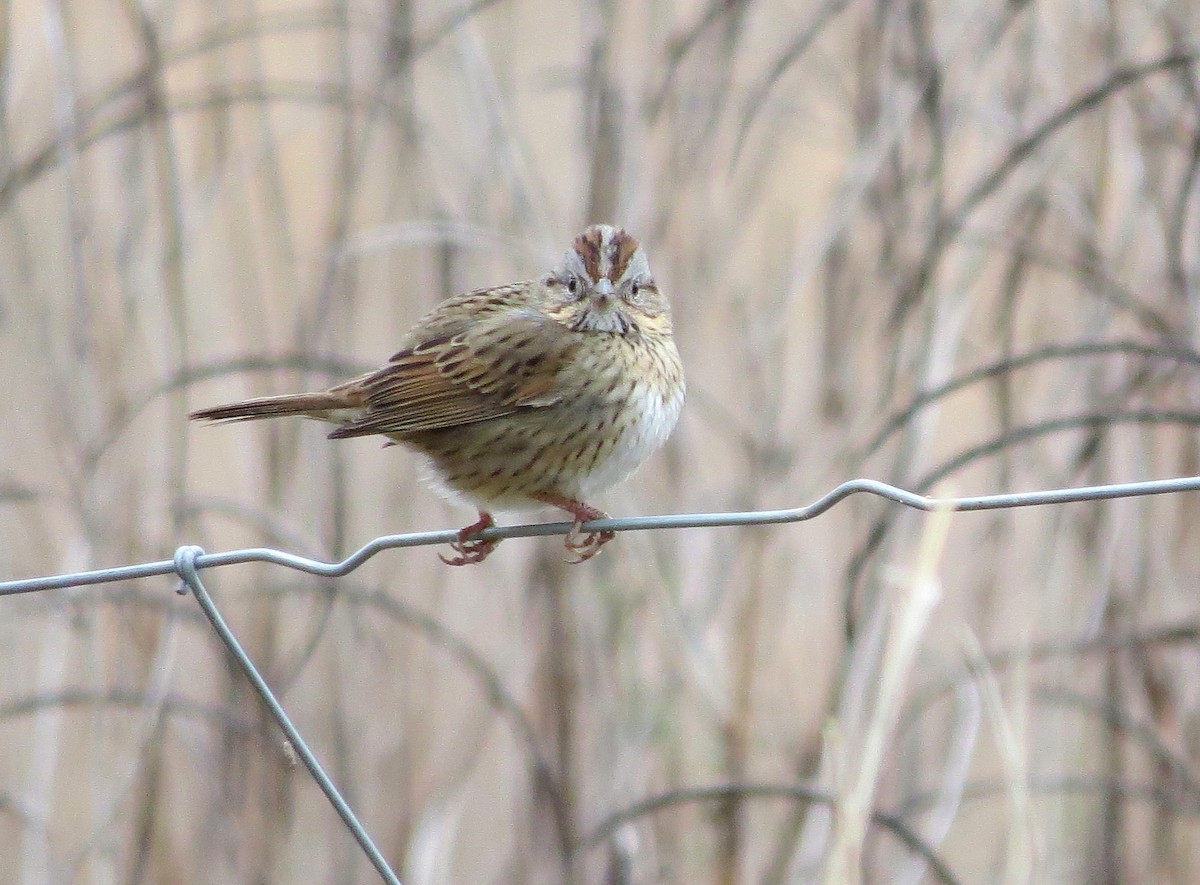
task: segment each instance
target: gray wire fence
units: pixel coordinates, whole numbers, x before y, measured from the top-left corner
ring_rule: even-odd
[[[344,577],[384,550],[446,544],[458,538],[455,529],[379,536],[339,562],[323,562],[271,548],[250,548],[210,554],[193,545],[180,546],[169,560],[0,582],[0,596],[12,595],[173,574],[179,578],[178,593],[192,592],[216,634],[241,668],[300,758],[383,880],[390,885],[399,885],[399,880],[363,826],[325,772],[220,613],[200,578],[200,570],[252,562],[265,562],[324,577]],[[940,498],[924,496],[872,479],[855,479],[842,483],[812,503],[792,509],[611,518],[584,523],[583,530],[612,532],[763,525],[800,522],[817,517],[851,495],[867,493],[922,511],[979,511],[1062,504],[1200,491],[1200,476],[971,497]],[[591,841],[604,838],[621,824],[668,805],[741,796],[783,796],[814,804],[833,805],[831,796],[801,785],[734,784],[683,789],[651,798],[611,816],[598,828]],[[876,811],[871,820],[922,858],[937,881],[950,884],[958,881],[945,862],[898,817]],[[494,540],[566,534],[573,525],[567,522],[492,527],[480,533],[481,539]]]

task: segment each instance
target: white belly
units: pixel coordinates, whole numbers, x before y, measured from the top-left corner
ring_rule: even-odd
[[[625,407],[638,417],[626,424],[625,429],[607,455],[598,459],[594,467],[580,483],[580,492],[584,498],[612,487],[628,478],[656,451],[666,442],[674,428],[683,404],[684,392],[681,388],[676,395],[665,400],[656,392],[638,384]]]

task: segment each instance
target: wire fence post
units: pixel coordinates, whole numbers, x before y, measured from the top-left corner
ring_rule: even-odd
[[[614,532],[788,524],[814,519],[855,494],[870,494],[926,513],[941,510],[973,512],[1056,505],[1200,491],[1200,475],[1116,484],[949,498],[930,497],[875,480],[862,478],[845,481],[809,504],[789,509],[638,516],[588,520],[580,528],[583,532],[608,531]],[[344,577],[382,551],[451,543],[459,537],[456,529],[378,536],[341,561],[325,562],[270,548],[250,548],[211,554],[199,552],[189,562],[194,573],[206,568],[264,562],[324,577]],[[114,582],[161,575],[181,574],[178,561],[164,560],[94,570],[0,582],[0,596]],[[492,540],[565,535],[575,527],[569,521],[518,525],[493,526],[478,533],[480,540]]]
[[[176,550],[172,559],[0,582],[0,597],[57,589],[94,585],[176,574],[181,582],[179,593],[191,591],[217,635],[243,671],[303,763],[385,883],[400,885],[400,881],[332,782],[220,614],[198,575],[201,569],[261,562],[329,578],[346,576],[382,551],[449,543],[459,536],[455,529],[380,536],[373,539],[341,561],[325,562],[270,548],[251,548],[207,554],[199,546],[183,545]],[[869,494],[919,511],[990,511],[1037,506],[1048,506],[1200,491],[1200,475],[1115,484],[937,499],[864,477],[843,482],[808,505],[778,510],[678,514],[597,519],[583,523],[582,531],[637,531],[789,524],[815,519],[852,495]],[[560,522],[490,527],[478,534],[484,540],[563,535],[573,528],[572,523]],[[946,868],[927,845],[920,850],[944,881],[954,881]],[[906,842],[911,837],[898,827],[894,831]]]
[[[390,885],[401,885],[400,880],[388,864],[361,823],[325,772],[251,660],[223,619],[199,577],[196,561],[204,552],[199,546],[182,546],[176,550],[174,557],[175,569],[182,582],[177,592],[186,593],[189,588],[220,639],[246,675],[301,760],[384,881]]]

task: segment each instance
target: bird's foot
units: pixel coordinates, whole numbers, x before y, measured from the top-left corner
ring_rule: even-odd
[[[603,511],[579,501],[552,494],[540,494],[536,496],[539,500],[570,513],[574,518],[574,524],[565,537],[564,544],[570,555],[567,561],[576,564],[581,563],[595,556],[603,546],[615,537],[614,531],[608,530],[586,532],[582,531],[582,525],[586,522],[597,519],[606,519],[610,516]]]
[[[448,565],[459,566],[483,562],[499,543],[499,540],[486,540],[476,537],[479,533],[495,525],[494,519],[490,513],[480,511],[478,521],[459,530],[456,539],[449,544],[456,555],[448,558],[439,552],[439,558]]]

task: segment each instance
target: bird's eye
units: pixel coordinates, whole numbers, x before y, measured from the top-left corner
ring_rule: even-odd
[[[573,295],[577,293],[579,286],[578,278],[572,276],[568,278],[566,285],[569,292]]]
[[[631,293],[634,297],[638,296],[641,288],[639,283],[633,282],[631,289]]]

